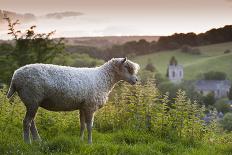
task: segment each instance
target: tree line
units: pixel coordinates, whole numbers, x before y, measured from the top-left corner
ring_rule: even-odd
[[[125,43],[121,45],[113,45],[112,47],[105,49],[99,49],[94,47],[78,46],[73,46],[67,47],[68,51],[74,51],[82,53],[86,53],[93,57],[95,57],[101,59],[108,60],[113,57],[124,57],[122,56],[132,57],[137,55],[141,55],[168,50],[172,50],[187,47],[206,45],[212,44],[232,41],[232,25],[228,25],[221,28],[216,29],[212,29],[204,33],[196,34],[192,32],[190,33],[176,33],[170,36],[164,36],[160,37],[158,41],[155,41],[149,42],[143,39],[142,39],[138,41],[130,41]],[[192,51],[198,54],[201,52],[197,51]]]

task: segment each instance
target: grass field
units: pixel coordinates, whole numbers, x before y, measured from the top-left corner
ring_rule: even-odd
[[[36,119],[38,128],[42,139],[42,143],[35,142],[30,145],[23,142],[22,133],[22,121],[25,109],[22,103],[17,101],[13,105],[1,99],[0,114],[0,155],[23,155],[21,154],[29,155],[55,154],[62,155],[70,154],[91,155],[168,155],[166,154],[175,155],[228,155],[232,154],[232,134],[225,134],[223,139],[222,135],[215,136],[211,143],[209,140],[202,141],[193,141],[185,139],[166,138],[158,137],[155,133],[144,131],[139,131],[128,129],[124,129],[113,131],[98,131],[94,126],[93,133],[93,144],[87,144],[87,136],[84,141],[80,141],[79,134],[78,112],[60,113],[50,112],[40,109]]]
[[[201,51],[202,55],[194,55],[183,53],[179,50],[168,51],[164,51],[157,53],[140,56],[137,57],[133,59],[134,61],[138,62],[141,66],[143,69],[145,66],[149,61],[153,63],[161,74],[164,75],[166,74],[167,66],[171,57],[175,56],[178,61],[179,64],[183,65],[184,69],[184,78],[185,80],[189,80],[196,79],[197,75],[198,75],[205,72],[212,71],[220,71],[225,72],[230,80],[232,80],[232,52],[224,55],[224,51],[228,49],[232,50],[232,42],[227,42],[229,43],[224,43],[198,47]]]
[[[135,111],[127,111],[126,115],[119,112],[118,110],[114,115],[114,110],[111,105],[106,109],[102,109],[96,113],[95,121],[93,131],[93,144],[87,144],[87,134],[86,132],[84,141],[80,141],[79,136],[79,131],[80,127],[79,122],[78,111],[70,112],[51,112],[40,108],[36,117],[36,121],[39,132],[42,138],[42,142],[35,142],[30,145],[23,142],[22,131],[22,122],[25,112],[25,108],[22,102],[17,97],[10,101],[6,98],[6,91],[0,90],[0,155],[10,154],[15,155],[31,155],[54,154],[63,155],[67,154],[94,155],[174,155],[228,155],[232,154],[232,134],[221,131],[217,132],[207,132],[207,128],[197,128],[201,126],[198,122],[189,120],[188,123],[192,124],[187,129],[187,124],[182,124],[183,128],[181,130],[183,134],[182,137],[178,136],[179,132],[175,132],[174,128],[170,130],[172,134],[168,134],[168,128],[161,127],[166,131],[164,135],[160,134],[161,128],[157,126],[166,120],[167,116],[157,112],[156,118],[162,118],[162,122],[157,120],[152,128],[158,127],[152,131],[136,128],[136,122],[131,121],[131,125],[122,128],[112,127],[110,122],[118,122],[121,118],[125,124],[129,119],[123,119],[128,113],[132,114],[130,118],[131,120],[136,121],[138,115],[134,115]],[[140,111],[144,106],[137,105],[135,110],[140,112],[141,117],[146,111]],[[123,109],[133,109],[132,104],[127,107],[123,105]],[[193,138],[190,133],[201,136],[198,138]],[[145,90],[150,91],[148,87],[144,87],[138,91]],[[169,123],[172,124],[173,119],[169,115]],[[130,101],[135,100],[139,102],[137,98],[133,96]],[[179,115],[183,113],[175,113],[175,118],[180,116]],[[184,135],[184,130],[190,134]],[[185,100],[181,100],[182,105]],[[147,97],[145,100],[150,101]],[[117,116],[116,119],[112,116]]]
[[[0,154],[13,154],[11,155],[20,154],[34,154],[38,155],[43,154],[57,154],[61,155],[66,154],[95,155],[165,155],[167,154],[178,155],[229,155],[232,151],[231,144],[210,144],[199,142],[192,143],[183,141],[172,142],[167,140],[163,140],[153,136],[147,133],[127,131],[120,131],[112,133],[100,133],[94,130],[93,136],[94,142],[92,145],[80,141],[78,135],[78,129],[77,132],[73,133],[68,132],[50,137],[45,140],[41,143],[34,143],[31,145],[25,144],[21,139],[21,134],[13,135],[18,137],[9,136],[6,140],[0,140]]]

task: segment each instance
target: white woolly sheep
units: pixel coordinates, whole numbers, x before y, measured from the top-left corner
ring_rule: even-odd
[[[114,58],[99,67],[93,68],[79,68],[46,64],[32,64],[21,67],[14,72],[9,90],[7,96],[9,99],[16,91],[26,107],[26,114],[23,123],[23,133],[25,142],[30,143],[29,133],[31,130],[32,140],[40,140],[40,138],[34,120],[36,114],[39,107],[52,111],[71,111],[79,109],[80,111],[80,137],[83,141],[85,125],[87,125],[88,135],[88,143],[92,143],[92,129],[94,113],[97,109],[101,108],[106,102],[109,94],[116,83],[121,80],[126,81],[133,85],[137,82],[137,77],[136,75],[139,69],[139,65],[125,58]]]

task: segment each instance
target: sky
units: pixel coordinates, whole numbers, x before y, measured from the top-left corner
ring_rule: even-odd
[[[41,19],[23,26],[30,26],[30,24],[36,24],[39,31],[48,32],[46,31],[56,30],[56,35],[64,37],[96,36],[135,35],[153,35],[157,36],[170,35],[174,33],[182,33],[192,32],[199,33],[204,32],[212,28],[217,28],[232,24],[232,0],[35,0],[0,0],[0,9],[12,11],[20,13],[32,13],[38,16],[41,16],[47,13],[70,11],[80,12],[84,15],[65,18],[61,20],[53,19]],[[5,31],[0,32],[0,38],[4,38]]]

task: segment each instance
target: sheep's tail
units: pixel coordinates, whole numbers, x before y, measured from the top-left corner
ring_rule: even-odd
[[[12,97],[16,90],[14,84],[13,85],[13,80],[12,80],[7,94],[7,98],[8,98]]]

